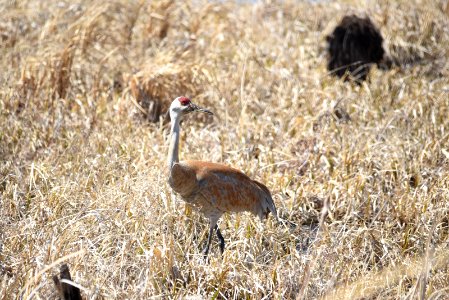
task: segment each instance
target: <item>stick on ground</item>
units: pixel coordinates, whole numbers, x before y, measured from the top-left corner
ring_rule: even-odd
[[[60,278],[56,275],[53,276],[53,280],[60,296],[60,299],[65,300],[82,300],[79,288],[72,285],[66,282],[62,282],[61,280],[64,279],[72,281],[68,265],[66,264],[62,264],[60,268]]]

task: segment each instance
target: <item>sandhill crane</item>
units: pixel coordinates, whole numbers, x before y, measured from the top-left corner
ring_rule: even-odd
[[[187,160],[179,162],[178,152],[180,129],[180,119],[191,112],[201,112],[213,115],[213,113],[192,103],[190,99],[183,97],[178,97],[172,103],[169,110],[171,121],[171,135],[168,156],[169,178],[168,182],[172,189],[181,196],[183,200],[191,204],[207,217],[210,222],[209,234],[206,246],[203,251],[204,257],[207,257],[214,229],[220,242],[221,254],[224,250],[225,241],[217,225],[218,220],[226,212],[239,212],[248,211],[258,216],[262,219],[267,218],[270,211],[278,221],[276,208],[268,188],[263,184],[251,179],[240,171],[225,165],[209,162]]]

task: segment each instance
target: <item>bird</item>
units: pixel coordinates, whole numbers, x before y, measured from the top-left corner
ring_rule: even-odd
[[[212,111],[198,106],[185,96],[180,96],[173,100],[169,109],[171,123],[170,138],[168,154],[168,164],[169,174],[168,182],[173,191],[202,214],[209,219],[209,233],[205,247],[203,251],[204,259],[208,256],[214,230],[220,242],[221,255],[225,248],[225,241],[217,224],[221,216],[225,213],[235,213],[247,211],[259,217],[262,221],[267,218],[270,212],[278,222],[277,210],[269,189],[263,184],[250,178],[239,170],[222,164],[204,161],[190,160],[179,161],[179,150],[180,122],[183,117],[193,112],[200,112],[213,115]]]

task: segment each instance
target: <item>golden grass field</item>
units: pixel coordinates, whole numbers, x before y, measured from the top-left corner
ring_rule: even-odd
[[[249,4],[221,1],[87,1],[1,0],[0,13],[0,299],[57,299],[51,275],[58,274],[60,264],[66,262],[85,299],[449,299],[449,12],[446,1],[331,1],[314,2],[286,0]],[[181,126],[181,159],[200,159],[231,165],[269,186],[282,223],[278,225],[271,216],[265,224],[250,214],[227,215],[218,223],[227,243],[223,257],[214,236],[208,264],[200,254],[207,237],[208,221],[175,196],[168,185],[166,165],[169,126],[162,116],[172,99],[181,95],[190,96],[194,102],[213,111],[216,116],[190,115]],[[359,86],[330,76],[326,68],[326,36],[347,13],[368,14],[383,34],[385,50],[401,65],[388,71],[372,70],[368,81]],[[161,109],[161,115],[149,112],[148,105]]]

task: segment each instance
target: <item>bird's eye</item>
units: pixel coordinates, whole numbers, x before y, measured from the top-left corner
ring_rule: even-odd
[[[185,97],[180,97],[179,100],[181,104],[181,105],[185,106],[189,104],[191,102],[189,98]]]

